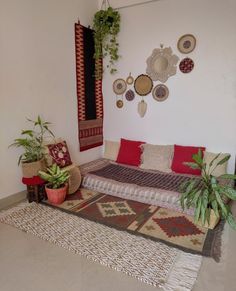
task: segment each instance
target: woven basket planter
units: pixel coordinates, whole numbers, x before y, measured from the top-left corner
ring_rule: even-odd
[[[200,219],[197,224],[197,225],[210,229],[214,229],[219,222],[220,221],[220,217],[217,217],[212,209],[211,208],[210,215],[210,219],[209,224],[208,224],[207,220],[203,226]]]
[[[27,163],[21,163],[22,169],[22,171],[23,177],[28,178],[32,178],[33,176],[37,176],[39,170],[45,170],[46,168],[46,166],[44,158],[40,160],[35,162]]]

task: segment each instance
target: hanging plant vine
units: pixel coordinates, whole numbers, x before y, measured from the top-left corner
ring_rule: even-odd
[[[109,56],[109,64],[106,66],[109,68],[111,75],[117,71],[115,67],[115,63],[119,58],[118,50],[119,44],[117,40],[117,36],[120,30],[120,13],[109,6],[106,10],[101,9],[94,15],[93,24],[94,34],[95,48],[95,52],[94,57],[96,61],[96,77],[101,79],[103,72],[102,65],[99,59]],[[102,8],[105,3],[103,0]]]

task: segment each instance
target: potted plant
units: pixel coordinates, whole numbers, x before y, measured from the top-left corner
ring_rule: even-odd
[[[110,70],[111,75],[117,71],[114,67],[115,62],[119,59],[118,49],[119,45],[117,41],[117,36],[120,30],[120,15],[118,11],[109,6],[106,10],[100,9],[94,16],[93,22],[94,36],[95,48],[95,52],[94,57],[96,61],[96,77],[100,79],[102,76],[103,71],[102,70],[102,66],[99,60],[104,57],[109,56],[109,63],[107,66]]]
[[[47,172],[43,171],[39,171],[39,176],[44,180],[48,182],[45,187],[46,192],[49,202],[53,204],[61,204],[65,199],[67,193],[68,187],[68,183],[67,183],[70,176],[68,172],[68,171],[61,169],[57,164],[53,164],[51,167],[47,168]]]
[[[23,177],[30,178],[38,175],[38,171],[41,169],[45,169],[44,152],[44,148],[43,143],[45,135],[48,134],[51,136],[55,136],[49,128],[50,123],[42,120],[42,119],[39,115],[36,120],[26,119],[33,125],[33,129],[22,130],[21,137],[14,140],[14,142],[9,147],[16,146],[14,147],[22,148],[24,152],[20,156],[18,160],[18,165],[21,164],[22,166]]]
[[[215,169],[229,160],[230,154],[219,160],[220,155],[219,153],[209,164],[208,168],[203,159],[202,153],[200,150],[197,154],[193,155],[193,162],[186,162],[185,164],[194,169],[201,169],[201,180],[193,179],[186,182],[181,185],[181,195],[180,202],[183,210],[186,208],[194,207],[194,219],[195,223],[199,223],[203,226],[207,226],[212,229],[220,218],[225,219],[232,228],[236,230],[236,223],[231,211],[230,207],[227,203],[225,197],[226,197],[232,200],[236,200],[236,191],[228,184],[224,182],[229,179],[236,179],[235,175],[226,174],[216,178],[212,174]],[[213,216],[215,216],[215,223],[212,222]]]

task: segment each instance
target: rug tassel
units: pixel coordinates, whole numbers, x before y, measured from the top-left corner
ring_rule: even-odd
[[[197,278],[198,272],[201,265],[202,260],[201,256],[182,252],[177,259],[175,264],[170,272],[170,274],[167,280],[167,281],[162,287],[164,291],[187,291],[191,290]]]

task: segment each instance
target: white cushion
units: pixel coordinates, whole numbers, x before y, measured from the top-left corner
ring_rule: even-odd
[[[171,172],[171,166],[173,155],[174,150],[174,146],[172,145],[160,145],[144,144],[140,146],[143,150],[143,152],[141,158],[142,164],[141,162],[140,168],[144,169],[148,169],[157,170],[168,173]]]
[[[120,142],[112,141],[105,140],[105,147],[104,154],[104,158],[109,159],[115,161],[117,160],[117,158],[119,151],[120,146]]]

